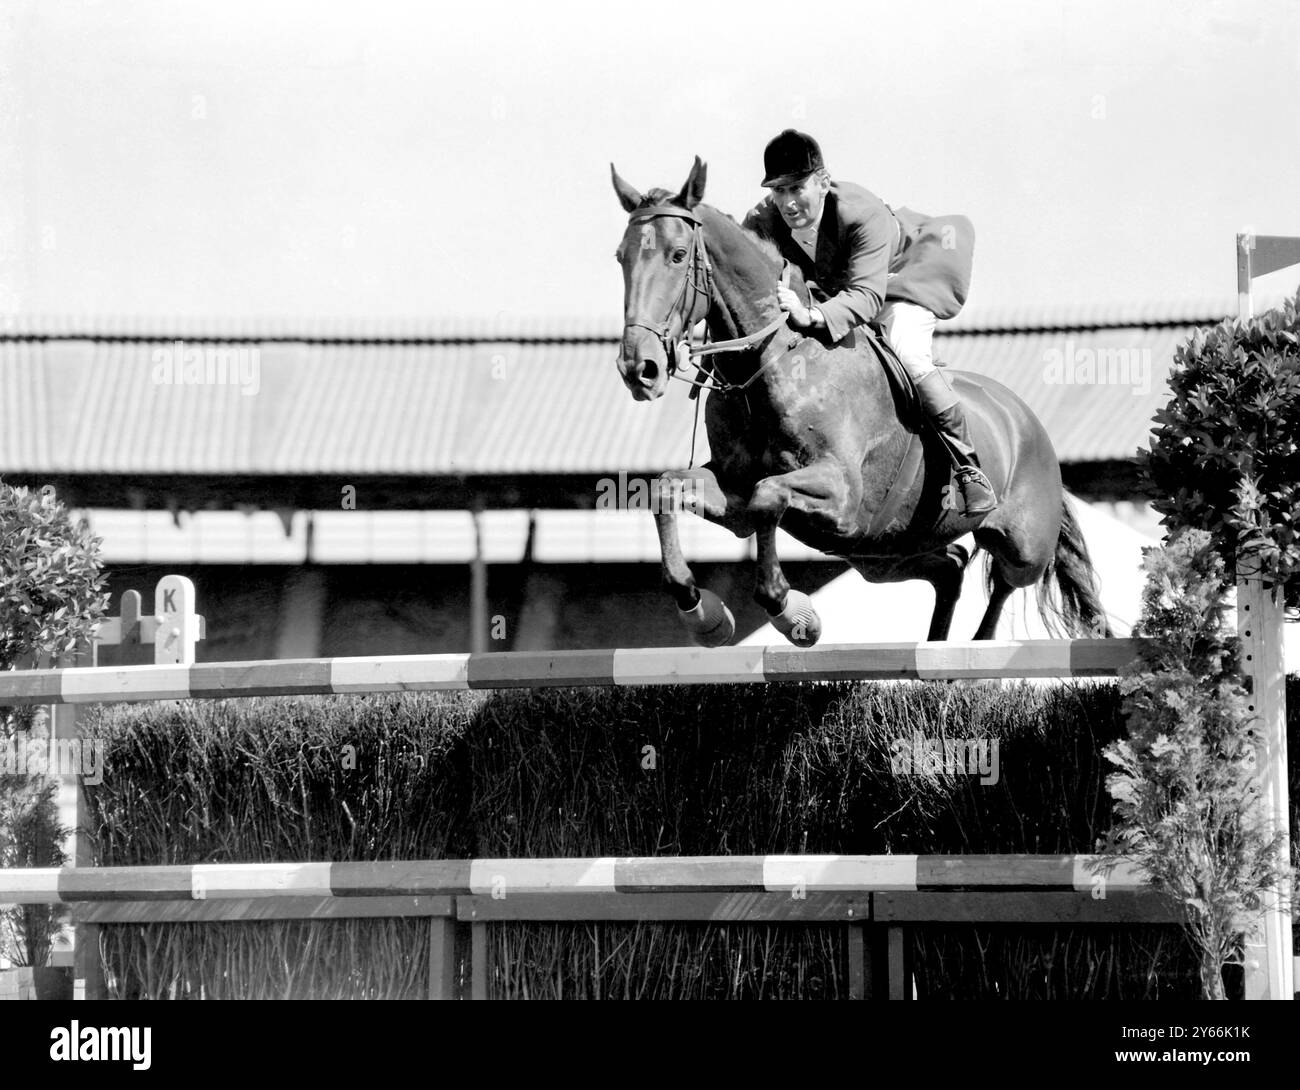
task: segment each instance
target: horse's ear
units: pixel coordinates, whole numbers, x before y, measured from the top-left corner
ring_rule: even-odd
[[[688,210],[693,208],[702,200],[705,189],[707,173],[707,165],[696,155],[694,164],[678,199]]]
[[[611,162],[611,174],[614,188],[624,209],[630,213],[640,206],[643,200],[643,196],[623,179],[622,179]]]

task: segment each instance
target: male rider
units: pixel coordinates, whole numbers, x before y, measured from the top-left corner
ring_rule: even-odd
[[[831,181],[815,138],[789,128],[773,139],[765,148],[763,185],[771,194],[747,215],[743,225],[775,243],[785,258],[802,269],[816,305],[806,309],[789,286],[777,284],[777,299],[792,325],[802,329],[823,330],[830,343],[840,342],[857,324],[874,323],[881,327],[916,385],[924,407],[950,452],[968,515],[992,512],[998,504],[992,485],[979,467],[963,407],[932,359],[932,339],[937,319],[952,317],[960,310],[969,289],[974,230],[965,216],[927,218],[902,207],[896,212],[860,185]]]

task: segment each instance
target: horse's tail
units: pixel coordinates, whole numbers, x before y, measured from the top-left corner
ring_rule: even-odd
[[[1067,636],[1109,638],[1113,636],[1096,584],[1096,576],[1084,538],[1068,503],[1062,498],[1062,520],[1054,555],[1042,577],[1038,598],[1040,618],[1049,632],[1059,636],[1063,627]]]

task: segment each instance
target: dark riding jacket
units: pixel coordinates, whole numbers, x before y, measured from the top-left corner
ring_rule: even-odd
[[[772,241],[786,259],[800,268],[806,281],[816,282],[812,294],[825,319],[830,341],[838,342],[855,326],[872,321],[887,300],[907,301],[926,308],[942,319],[958,314],[968,295],[973,257],[974,233],[970,220],[963,216],[928,217],[904,207],[894,210],[868,190],[849,182],[833,182],[827,195],[817,237],[816,259],[812,261],[794,238],[770,195],[746,215],[743,226]]]

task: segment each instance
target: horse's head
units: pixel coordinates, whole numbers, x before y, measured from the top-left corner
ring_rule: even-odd
[[[678,195],[658,188],[642,195],[622,179],[611,164],[613,184],[622,206],[629,214],[629,222],[616,256],[623,269],[625,288],[624,310],[625,324],[618,366],[623,380],[637,400],[653,400],[663,395],[668,378],[676,368],[678,346],[688,339],[691,327],[709,314],[712,292],[711,275],[696,209],[705,191],[706,167],[697,156],[692,170]]]

